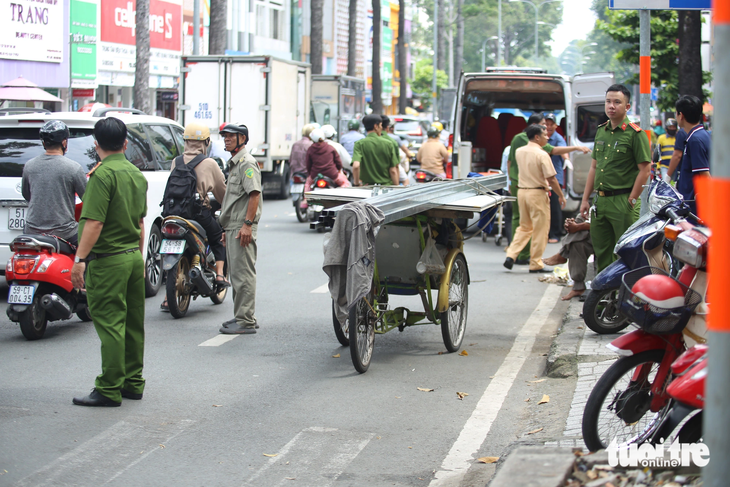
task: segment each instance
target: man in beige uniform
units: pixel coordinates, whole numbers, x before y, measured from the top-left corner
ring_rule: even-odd
[[[427,132],[428,138],[419,149],[416,156],[417,160],[420,164],[421,169],[431,172],[442,178],[446,178],[445,167],[448,161],[448,151],[439,138],[440,132],[436,127],[429,127]]]
[[[565,200],[556,177],[556,172],[549,155],[542,148],[548,141],[546,128],[541,125],[530,125],[525,132],[530,142],[525,146],[517,149],[515,156],[519,171],[518,188],[518,203],[521,217],[519,226],[516,231],[512,242],[507,249],[507,256],[504,265],[507,269],[511,269],[518,254],[532,237],[529,273],[547,272],[541,257],[547,244],[550,221],[550,205],[547,193],[549,185],[558,196],[561,208],[565,206]]]
[[[224,323],[219,332],[226,334],[255,334],[258,327],[255,315],[256,275],[255,268],[257,253],[256,239],[257,227],[262,211],[260,197],[262,189],[259,165],[244,147],[249,137],[246,125],[229,123],[220,132],[224,137],[226,148],[233,156],[229,162],[229,178],[220,214],[219,221],[225,232],[224,239],[234,302],[234,319]]]

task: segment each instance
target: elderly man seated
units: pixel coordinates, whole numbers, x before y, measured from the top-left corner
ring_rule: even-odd
[[[587,272],[587,265],[589,256],[593,254],[593,248],[590,235],[590,223],[585,221],[580,215],[575,219],[566,219],[564,227],[568,233],[564,238],[562,246],[558,254],[556,254],[544,260],[544,263],[551,266],[566,263],[567,261],[570,276],[574,282],[573,289],[566,295],[561,298],[563,300],[569,300],[574,297],[583,295],[586,289],[585,280]]]

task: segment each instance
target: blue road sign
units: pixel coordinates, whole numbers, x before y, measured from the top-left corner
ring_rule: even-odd
[[[650,97],[652,101],[658,101],[658,95],[659,89],[657,88],[651,88],[651,93]]]
[[[609,9],[634,10],[666,10],[670,9],[683,10],[712,10],[712,0],[609,0]]]

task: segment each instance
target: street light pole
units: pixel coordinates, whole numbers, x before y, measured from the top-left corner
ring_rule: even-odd
[[[433,122],[437,121],[437,78],[438,44],[438,0],[434,0],[434,23],[433,27],[434,31],[434,42],[433,47],[434,51],[433,62],[432,97],[432,104]]]
[[[481,52],[482,52],[481,72],[485,72],[486,70],[486,45],[488,41],[493,40],[498,40],[498,46],[499,44],[499,37],[495,36],[491,36],[483,41],[482,46]],[[499,65],[499,61],[497,64]]]
[[[550,3],[557,2],[563,0],[544,0],[540,3],[536,5],[536,4],[529,0],[508,0],[511,2],[518,2],[527,3],[531,5],[535,10],[535,27],[534,31],[535,41],[535,46],[534,61],[537,62],[538,60],[538,36],[539,14],[539,7],[545,4]]]

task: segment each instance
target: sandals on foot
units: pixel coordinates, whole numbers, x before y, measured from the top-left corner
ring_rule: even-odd
[[[160,308],[161,311],[164,312],[169,312],[169,308],[166,297],[165,300],[161,303]]]
[[[220,287],[221,288],[227,288],[231,286],[230,282],[226,280],[225,276],[217,274],[216,277],[215,281],[216,285]]]

